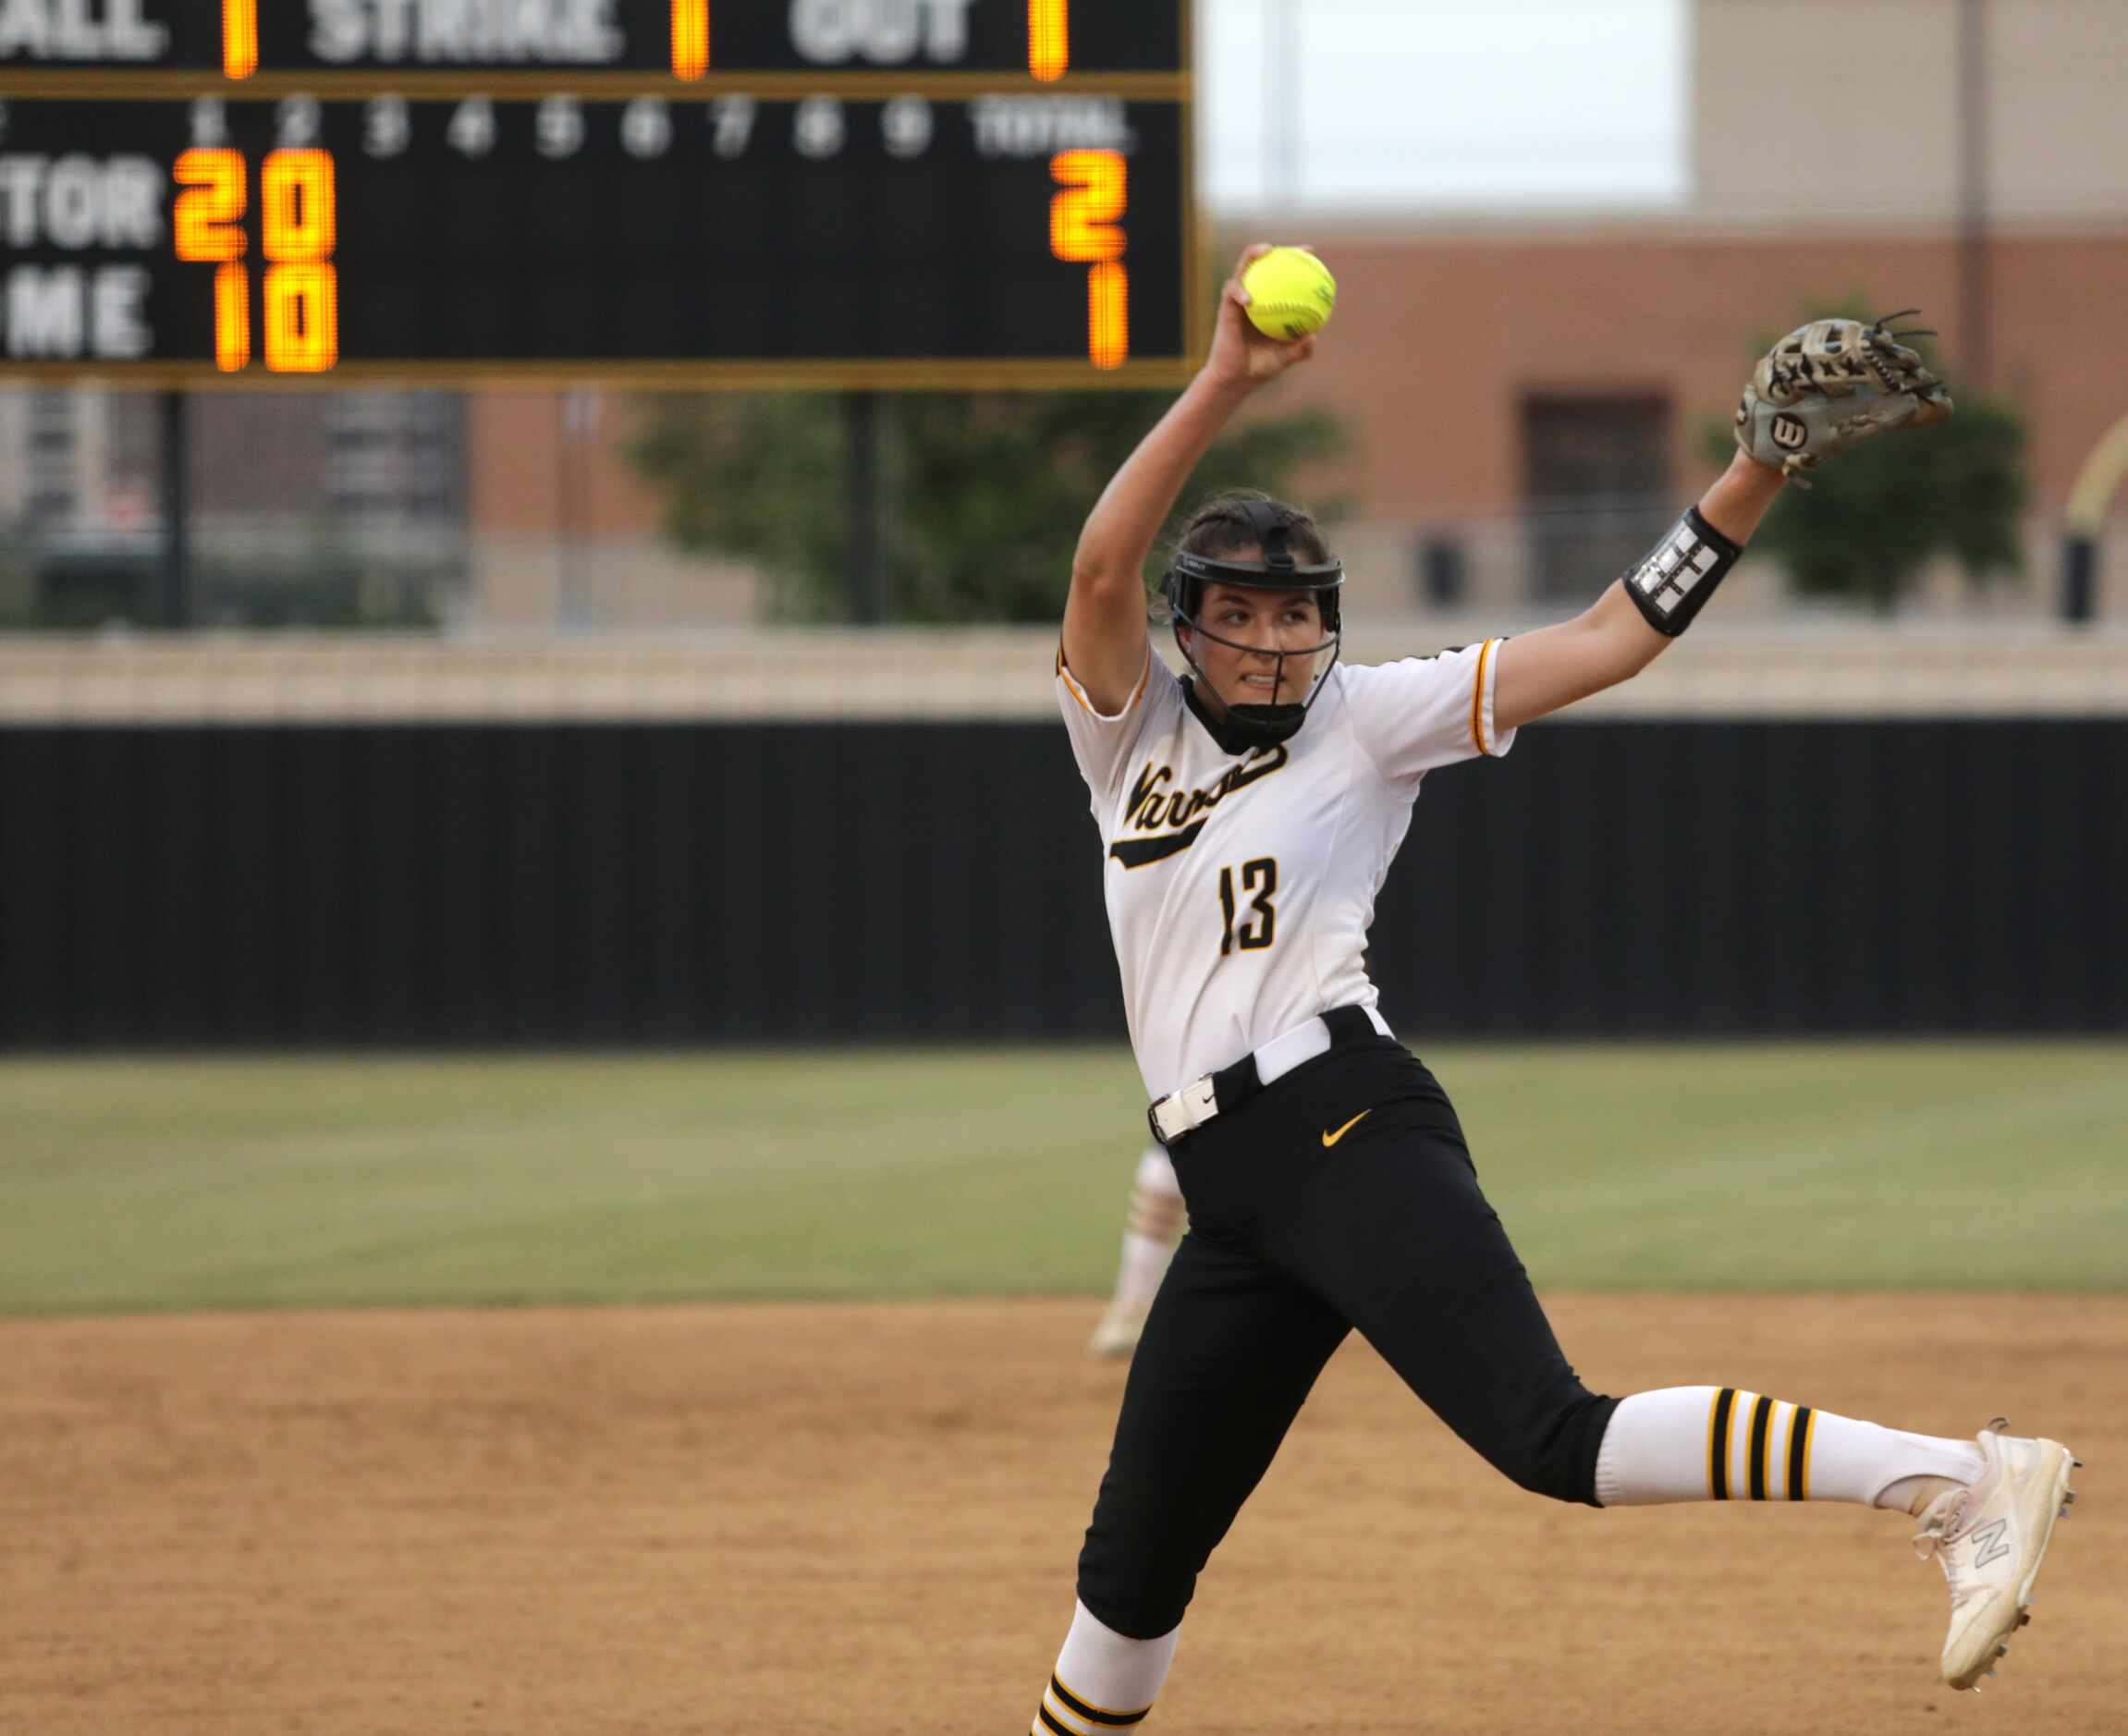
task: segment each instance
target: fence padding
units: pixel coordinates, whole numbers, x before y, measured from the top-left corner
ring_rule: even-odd
[[[1122,1039],[1122,1017],[1105,923],[1098,842],[1058,725],[895,722],[0,728],[0,1043],[12,1046]],[[2123,1030],[2128,1010],[2128,719],[2016,721],[1601,722],[1527,731],[1509,758],[1434,774],[1379,906],[1371,965],[1391,1022],[1414,1041],[1459,1035]]]

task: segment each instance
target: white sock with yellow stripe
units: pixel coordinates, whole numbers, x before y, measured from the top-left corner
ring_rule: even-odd
[[[1076,1605],[1074,1620],[1030,1730],[1032,1736],[1103,1736],[1135,1728],[1149,1713],[1172,1660],[1180,1629],[1152,1640],[1133,1640],[1105,1626],[1082,1605]]]
[[[1914,1496],[1914,1478],[1971,1484],[1985,1469],[1976,1443],[1906,1433],[1735,1388],[1688,1386],[1634,1394],[1620,1401],[1596,1458],[1595,1494],[1604,1507],[1706,1500],[1837,1500],[1906,1509]]]

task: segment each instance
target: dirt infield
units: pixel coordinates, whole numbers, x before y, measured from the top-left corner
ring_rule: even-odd
[[[214,1732],[717,1732],[719,1736],[1019,1736],[1070,1613],[1070,1564],[1102,1462],[1121,1374],[1082,1359],[1089,1303],[1036,1302],[0,1321],[0,1730],[48,1736]],[[1937,1570],[1910,1557],[1903,1519],[1850,1508],[1688,1508],[1598,1514],[1521,1495],[1452,1440],[1362,1345],[1346,1347],[1201,1587],[1154,1730],[1269,1736],[1274,1732],[1756,1732],[2016,1730],[2019,1736],[2097,1736],[2127,1728],[2128,1502],[2110,1491],[2128,1455],[2128,1298],[1554,1298],[1554,1318],[1584,1374],[1607,1389],[1717,1379],[1924,1430],[1967,1433],[1995,1410],[2070,1441],[2088,1462],[2040,1587],[2037,1614],[1985,1697],[1952,1696],[1934,1680],[1945,1599]]]

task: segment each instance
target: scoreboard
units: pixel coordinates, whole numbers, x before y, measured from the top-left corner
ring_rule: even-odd
[[[0,380],[98,377],[117,384],[323,385],[594,378],[639,385],[851,387],[1175,384],[1203,344],[1195,285],[1185,0],[0,0]]]

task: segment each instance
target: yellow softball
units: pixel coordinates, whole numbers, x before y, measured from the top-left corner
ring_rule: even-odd
[[[1315,254],[1300,248],[1278,247],[1255,259],[1243,272],[1242,286],[1251,299],[1245,312],[1257,329],[1275,338],[1290,342],[1320,331],[1335,309],[1337,287],[1333,275]]]

